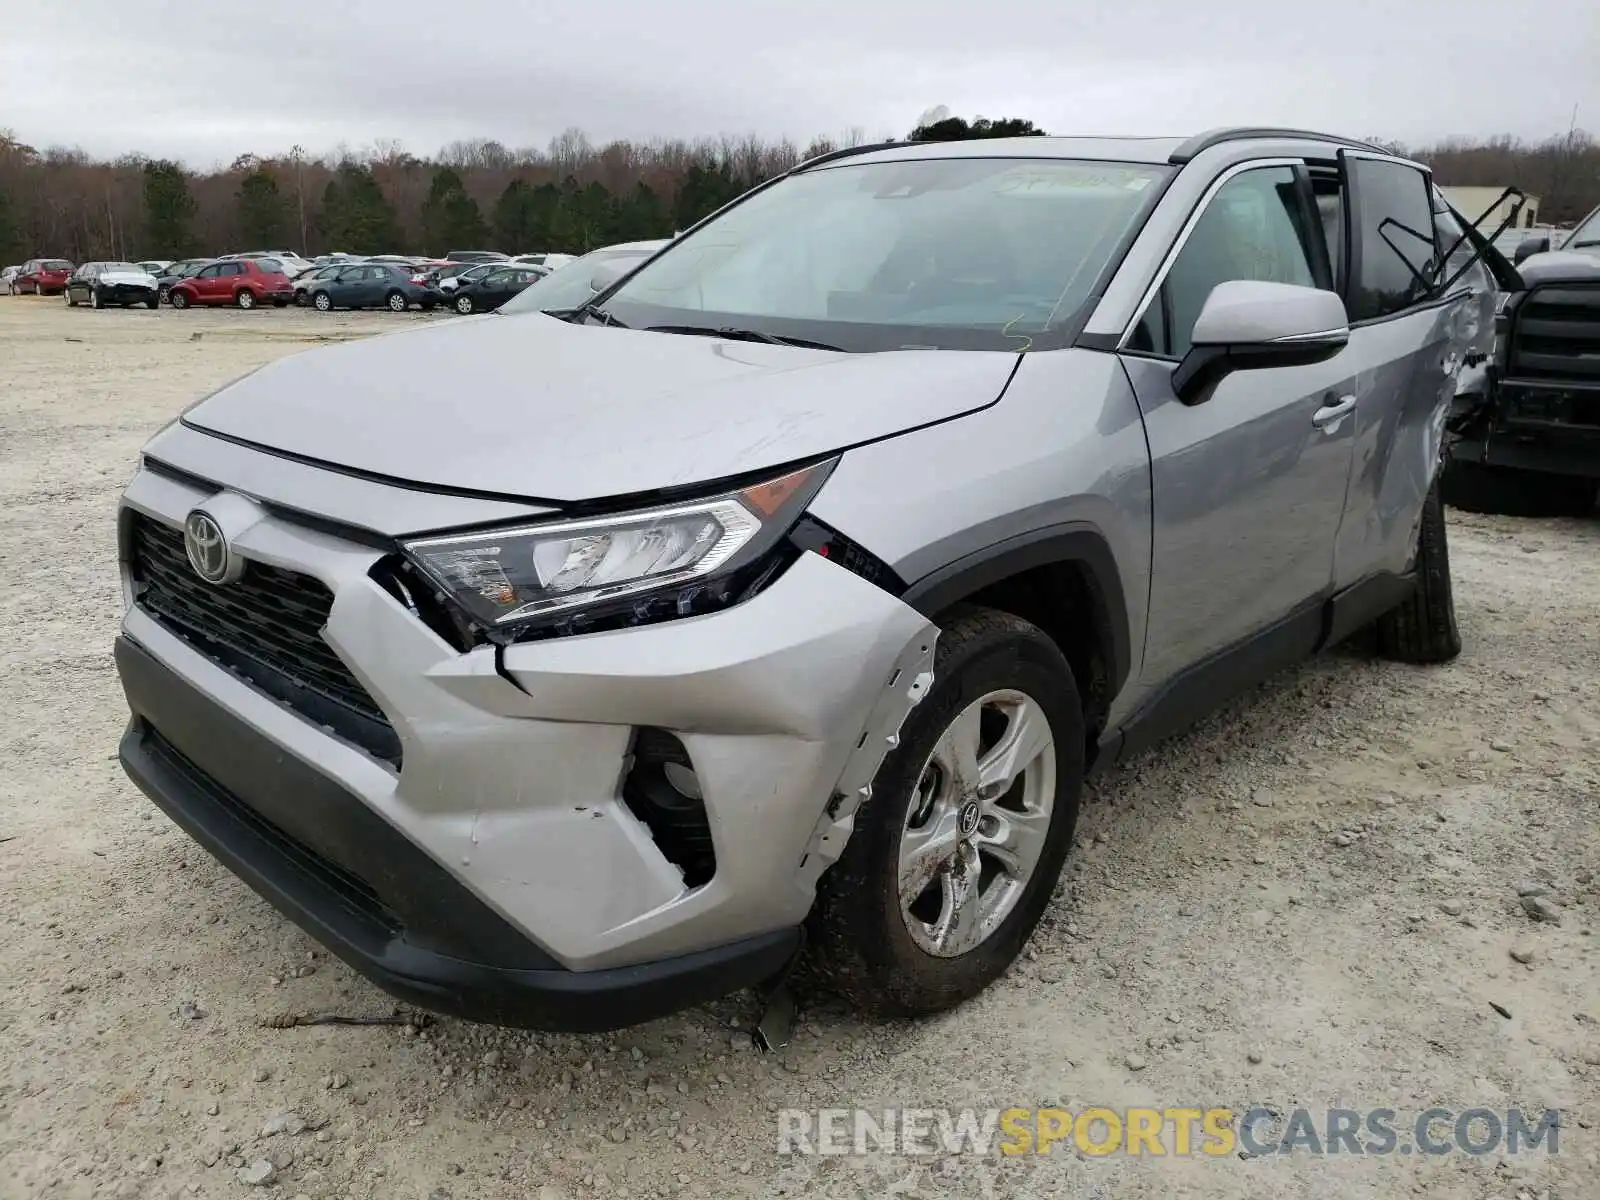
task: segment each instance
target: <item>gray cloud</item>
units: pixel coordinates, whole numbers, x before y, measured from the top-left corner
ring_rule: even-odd
[[[1564,130],[1576,103],[1581,123],[1600,124],[1600,13],[1591,0],[1549,0],[1532,20],[1484,0],[1343,1],[1291,12],[1280,0],[1124,0],[1088,14],[1050,0],[981,4],[943,0],[676,1],[522,6],[491,0],[260,0],[247,6],[187,0],[7,0],[0,49],[0,121],[35,145],[75,144],[102,156],[138,150],[206,165],[248,151],[273,154],[299,142],[315,153],[390,138],[425,154],[452,140],[489,136],[513,146],[542,146],[566,126],[581,126],[593,140],[755,133],[798,140],[852,128],[901,135],[933,104],[963,115],[1023,115],[1059,133],[1182,133],[1220,124],[1288,124],[1413,141],[1504,132],[1535,138]]]

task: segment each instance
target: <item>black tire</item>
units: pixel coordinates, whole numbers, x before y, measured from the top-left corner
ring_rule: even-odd
[[[1446,504],[1464,511],[1521,517],[1584,516],[1593,511],[1600,486],[1594,480],[1573,476],[1544,473],[1453,459],[1447,464],[1443,480],[1443,497]]]
[[[96,287],[90,289],[90,307],[95,310],[100,310],[105,307],[102,295],[99,289]]]
[[[810,966],[818,982],[869,1014],[883,1016],[919,1016],[946,1010],[978,994],[1009,967],[1024,947],[1051,898],[1074,833],[1083,778],[1085,734],[1081,704],[1070,667],[1054,643],[1035,626],[1009,614],[974,606],[951,611],[938,643],[933,687],[904,723],[898,746],[888,754],[873,783],[872,796],[856,813],[853,833],[841,856],[819,882],[817,900],[808,921]],[[935,746],[954,717],[977,699],[1000,688],[1023,691],[1047,717],[1056,750],[1056,785],[1051,818],[1039,858],[1013,909],[988,937],[963,955],[941,959],[914,942],[901,909],[898,875],[901,840],[917,787]]]
[[[174,290],[170,292],[168,297],[170,306],[176,310],[184,310],[191,306],[186,293]]]
[[[471,296],[458,296],[454,301],[453,306],[456,312],[462,315],[472,315],[475,309],[474,302]]]
[[[1377,620],[1376,627],[1378,652],[1384,657],[1397,661],[1419,664],[1435,664],[1450,661],[1460,653],[1462,644],[1453,601],[1453,588],[1448,551],[1445,516],[1440,484],[1436,482],[1426,497],[1419,529],[1415,567],[1416,583],[1413,592],[1395,608]]]
[[[312,297],[312,305],[317,311],[324,312],[332,311],[333,305],[330,295],[324,291],[316,291]]]
[[[397,290],[393,290],[386,295],[385,300],[386,306],[390,312],[405,312],[408,307],[408,303],[403,293]]]
[[[79,302],[73,298],[70,288],[63,293],[68,307],[77,307]]]
[[[151,297],[144,301],[146,307],[151,310],[157,310],[159,307],[159,298],[155,297]]]
[[[248,311],[254,309],[257,305],[258,301],[253,291],[247,288],[241,288],[235,295],[235,304],[239,309]]]

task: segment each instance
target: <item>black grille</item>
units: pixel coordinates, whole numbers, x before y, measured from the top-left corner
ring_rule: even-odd
[[[1517,310],[1511,335],[1509,374],[1515,379],[1546,379],[1568,383],[1600,385],[1600,286],[1561,285],[1534,288]]]
[[[181,531],[137,513],[131,513],[130,545],[137,605],[208,655],[297,712],[397,766],[402,758],[398,736],[377,704],[321,635],[332,605],[332,594],[321,582],[309,576],[251,561],[239,581],[218,587],[203,582],[188,564]]]

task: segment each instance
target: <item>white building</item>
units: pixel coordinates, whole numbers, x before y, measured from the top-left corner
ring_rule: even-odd
[[[1440,190],[1453,208],[1469,221],[1475,221],[1492,205],[1497,205],[1495,213],[1479,227],[1490,234],[1508,216],[1515,201],[1510,199],[1500,202],[1506,187],[1458,186],[1441,186]],[[1516,228],[1531,229],[1538,224],[1539,197],[1526,195]]]

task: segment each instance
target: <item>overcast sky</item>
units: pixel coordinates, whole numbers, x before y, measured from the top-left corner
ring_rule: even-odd
[[[298,142],[315,154],[395,138],[413,153],[430,154],[450,140],[489,137],[514,147],[545,146],[561,129],[578,125],[594,140],[747,133],[803,140],[860,126],[868,136],[905,134],[924,110],[942,103],[957,115],[1027,116],[1052,133],[1173,134],[1225,124],[1286,124],[1411,142],[1504,132],[1535,139],[1565,130],[1577,104],[1579,126],[1600,131],[1600,2],[1548,0],[1530,7],[1465,0],[1330,0],[1309,6],[1277,0],[1114,0],[1094,4],[1055,0],[614,0],[577,2],[499,0],[0,0],[0,123],[34,146],[78,145],[98,156],[137,151],[205,166],[245,153],[276,154]]]

